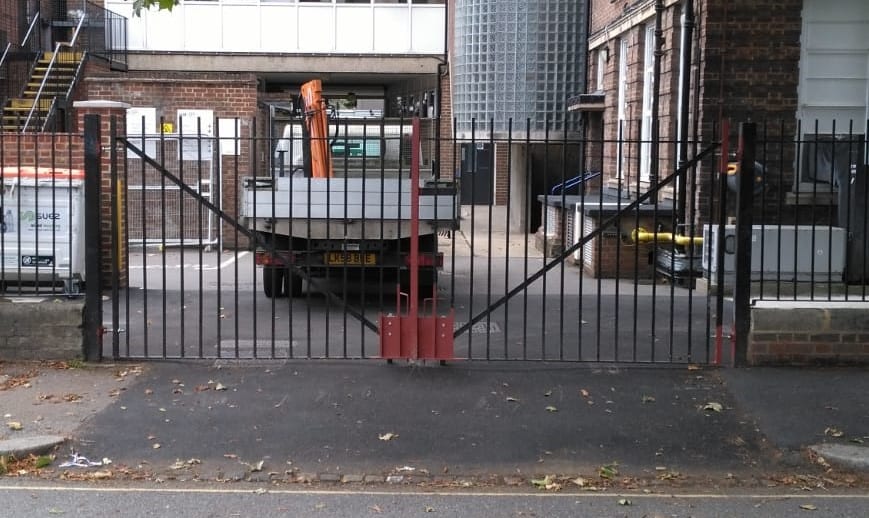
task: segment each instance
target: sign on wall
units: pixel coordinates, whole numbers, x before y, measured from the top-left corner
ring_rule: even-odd
[[[234,156],[240,154],[238,144],[238,140],[240,120],[235,118],[218,118],[218,126],[220,138],[220,147],[219,151],[221,156]]]
[[[152,107],[131,107],[126,110],[126,134],[132,145],[142,149],[146,155],[155,159],[157,155],[156,146],[155,138],[145,139],[141,137],[145,136],[151,136],[159,131],[157,123],[156,108]]]
[[[211,160],[213,155],[214,117],[213,110],[189,109],[178,109],[177,117],[178,122],[176,130],[179,136],[183,136],[181,147],[182,160]]]

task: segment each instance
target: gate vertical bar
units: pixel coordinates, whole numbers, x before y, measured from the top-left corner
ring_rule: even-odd
[[[84,354],[86,361],[98,361],[102,359],[102,309],[101,286],[101,244],[102,240],[100,220],[101,148],[101,118],[97,115],[89,114],[84,116],[85,180],[85,219],[86,239],[85,254],[86,292],[85,301]]]
[[[714,249],[718,251],[716,257],[708,257],[710,264],[715,260],[715,283],[717,287],[715,297],[715,351],[714,364],[720,364],[722,360],[722,352],[724,336],[723,326],[724,308],[724,268],[725,222],[727,215],[727,203],[728,193],[727,178],[730,142],[730,121],[726,119],[721,122],[721,138],[720,169],[718,177],[718,186],[717,225],[716,242],[708,248],[710,255]],[[711,223],[709,237],[713,236]]]
[[[120,354],[119,329],[120,310],[119,306],[120,246],[119,204],[121,200],[118,188],[119,184],[118,175],[118,156],[115,141],[117,134],[117,120],[113,115],[110,121],[110,151],[111,212],[111,286],[112,308],[112,358],[117,359]]]
[[[739,186],[737,198],[736,253],[734,296],[734,314],[736,341],[734,356],[735,366],[744,365],[747,361],[748,337],[751,313],[750,303],[753,206],[755,176],[754,171],[756,136],[756,123],[740,123],[739,134]]]

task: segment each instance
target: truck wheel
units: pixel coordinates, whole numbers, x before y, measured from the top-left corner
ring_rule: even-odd
[[[279,297],[282,295],[284,287],[284,279],[285,273],[284,269],[267,266],[263,268],[263,289],[264,293],[267,298]]]
[[[284,279],[284,290],[287,295],[294,298],[302,296],[302,277],[294,273],[290,270],[287,270]]]

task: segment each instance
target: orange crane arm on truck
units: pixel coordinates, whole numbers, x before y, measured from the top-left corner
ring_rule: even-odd
[[[328,118],[326,101],[322,98],[322,84],[320,80],[311,80],[301,86],[301,95],[303,102],[304,119],[310,138],[311,176],[315,178],[333,178],[333,169],[330,146],[328,140]]]

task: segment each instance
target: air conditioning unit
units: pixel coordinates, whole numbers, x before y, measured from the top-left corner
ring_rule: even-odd
[[[836,227],[801,225],[756,225],[752,227],[751,277],[752,281],[766,280],[830,282],[842,282],[845,266],[847,232],[842,228]],[[732,283],[735,274],[736,226],[727,224],[724,228],[723,250],[718,249],[719,225],[705,225],[703,231],[703,244],[702,265],[704,276],[713,284],[717,282],[718,255],[722,254],[725,283]]]

